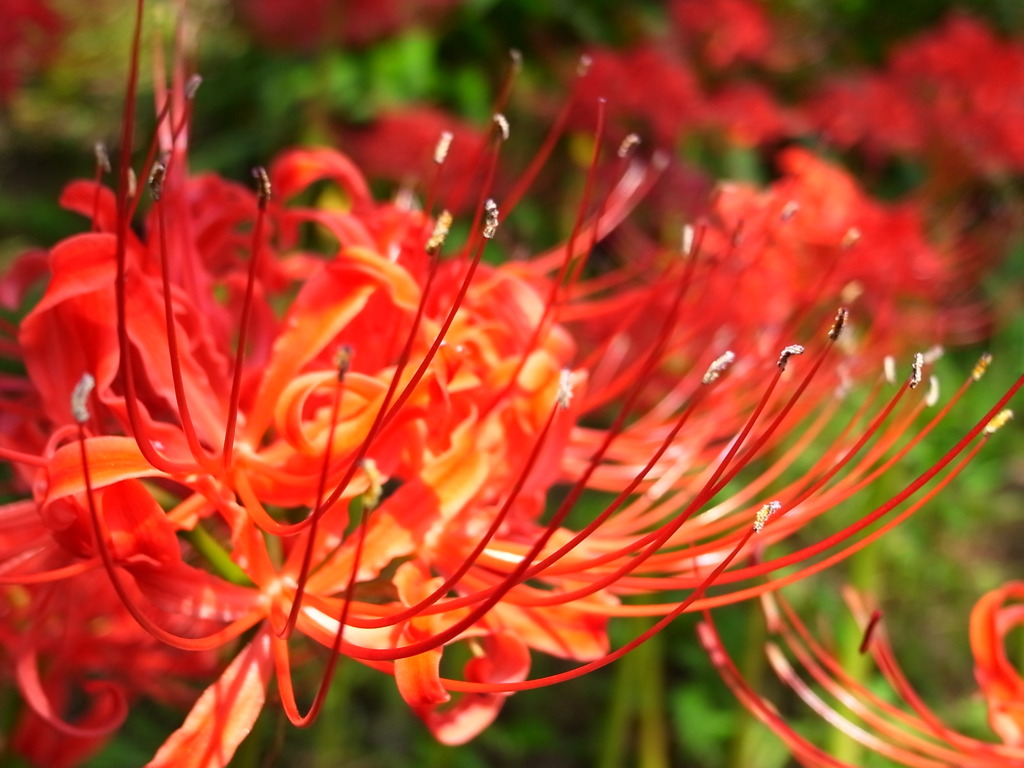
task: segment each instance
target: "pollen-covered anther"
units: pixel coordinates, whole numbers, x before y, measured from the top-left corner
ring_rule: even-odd
[[[780,213],[780,221],[786,222],[792,219],[798,212],[800,208],[799,203],[796,201],[791,200],[784,205]]]
[[[366,475],[369,484],[367,490],[361,495],[364,511],[371,511],[379,505],[383,494],[383,490],[384,478],[375,461],[371,458],[364,458],[360,463],[360,465]]]
[[[861,231],[856,227],[850,227],[845,233],[841,241],[841,247],[845,249],[849,248],[856,244],[861,239],[862,235]]]
[[[924,363],[928,365],[932,365],[943,356],[945,351],[942,345],[937,344],[934,345],[923,353],[924,359]]]
[[[828,333],[828,338],[833,341],[837,341],[841,335],[848,318],[848,310],[844,307],[840,307],[832,324]]]
[[[265,210],[272,196],[272,188],[270,180],[266,170],[261,166],[257,166],[252,171],[252,175],[256,181],[258,200],[258,204],[261,210]]]
[[[788,363],[789,358],[795,355],[800,355],[805,352],[805,348],[801,345],[797,344],[787,346],[783,349],[777,362],[777,366],[782,370],[785,370]]]
[[[730,351],[726,351],[712,362],[702,378],[701,383],[705,385],[712,383],[721,377],[735,361],[736,357],[734,352]]]
[[[991,419],[982,431],[983,436],[990,436],[1007,424],[1014,416],[1013,411],[1009,409],[1004,409]]]
[[[94,154],[97,166],[101,171],[103,173],[111,173],[111,164],[105,143],[101,141],[97,141],[94,145]]]
[[[626,158],[641,142],[640,137],[635,133],[630,133],[624,138],[619,147],[617,154],[620,159]]]
[[[149,175],[148,184],[153,199],[158,201],[161,199],[163,184],[166,177],[167,165],[162,161],[156,161]]]
[[[496,234],[499,224],[499,212],[497,204],[491,199],[486,199],[484,207],[484,216],[483,237],[487,239],[493,239]]]
[[[777,513],[781,508],[781,502],[776,500],[764,504],[757,513],[754,524],[754,531],[758,533],[761,532],[771,516]]]
[[[682,251],[683,255],[688,258],[692,256],[693,252],[695,237],[695,232],[693,226],[689,224],[683,226],[681,239]]]
[[[928,392],[925,398],[925,404],[929,407],[933,407],[938,403],[940,395],[940,386],[938,377],[934,375],[929,376],[929,387]]]
[[[522,70],[523,62],[523,57],[521,51],[516,48],[511,48],[509,51],[509,55],[512,66],[513,73],[517,74]]]
[[[844,303],[849,304],[854,302],[864,294],[865,290],[863,284],[857,280],[851,280],[843,286],[840,292],[840,298]]]
[[[495,113],[492,118],[494,123],[501,135],[503,141],[508,141],[510,134],[510,127],[507,119],[502,113]]]
[[[895,359],[890,355],[886,355],[883,360],[883,371],[885,379],[888,383],[893,384],[896,382],[896,368]]]
[[[71,397],[71,409],[73,417],[78,424],[84,424],[89,420],[90,416],[88,405],[88,400],[96,384],[94,376],[88,372],[83,374],[74,388]]]
[[[972,371],[972,380],[977,381],[981,379],[985,373],[992,361],[992,355],[987,352],[982,354]]]
[[[922,381],[923,368],[924,364],[924,355],[921,353],[916,353],[913,361],[911,375],[908,384],[911,389],[916,389]]]
[[[432,256],[438,252],[443,246],[449,233],[453,220],[452,214],[448,210],[444,210],[438,217],[431,235],[427,242],[425,249],[427,254]]]
[[[453,133],[450,131],[443,131],[440,136],[436,145],[433,158],[435,164],[440,165],[444,163],[451,146],[453,139]]]
[[[136,173],[133,168],[128,168],[127,175],[127,193],[129,198],[133,199],[136,198],[138,181]]]
[[[350,369],[353,352],[353,348],[349,345],[341,345],[336,352],[334,358],[334,362],[338,375],[338,379],[341,381]]]
[[[593,60],[591,56],[584,54],[579,58],[576,71],[578,77],[582,77],[586,76],[592,66]]]
[[[202,83],[202,77],[197,74],[193,74],[188,80],[185,86],[184,95],[187,100],[193,100],[198,90]]]
[[[559,407],[563,410],[568,410],[573,397],[573,375],[571,369],[565,368],[560,371],[559,382],[556,397],[556,401]]]

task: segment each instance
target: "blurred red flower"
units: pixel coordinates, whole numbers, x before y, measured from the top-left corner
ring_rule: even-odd
[[[10,100],[24,78],[40,69],[50,58],[58,45],[64,30],[64,23],[60,15],[44,0],[5,0],[3,11],[4,22],[0,27],[0,103]]]

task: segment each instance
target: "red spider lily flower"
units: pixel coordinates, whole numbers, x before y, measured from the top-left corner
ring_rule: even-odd
[[[62,203],[88,217],[91,231],[63,240],[49,252],[50,282],[5,350],[23,362],[28,378],[3,416],[11,425],[0,446],[33,500],[0,507],[0,522],[14,532],[17,516],[34,515],[30,547],[18,532],[0,542],[0,585],[59,584],[81,575],[104,578],[135,626],[175,653],[234,656],[151,762],[155,766],[223,766],[251,728],[274,679],[288,718],[301,725],[316,717],[339,659],[354,659],[394,676],[402,696],[443,742],[463,743],[491,722],[509,693],[572,678],[618,658],[685,610],[748,598],[826,566],[862,545],[859,530],[908,501],[912,510],[960,470],[987,418],[927,473],[840,534],[751,566],[736,566],[867,487],[947,414],[959,393],[923,428],[901,441],[927,404],[919,356],[903,386],[872,390],[859,413],[805,471],[793,466],[837,411],[836,388],[880,361],[873,351],[909,325],[899,302],[943,273],[942,261],[919,243],[912,219],[870,203],[845,177],[801,152],[786,157],[790,176],[768,194],[741,187],[723,190],[707,223],[675,254],[642,252],[623,268],[588,277],[590,256],[646,191],[656,168],[622,154],[605,161],[598,145],[570,238],[533,260],[488,266],[481,257],[504,237],[499,227],[537,172],[535,162],[498,203],[488,197],[508,123],[498,115],[481,159],[481,186],[463,247],[446,254],[451,215],[373,199],[357,166],[332,149],[291,150],[256,175],[257,192],[187,168],[187,126],[195,84],[178,71],[159,101],[158,136],[134,177],[131,142],[140,32],[137,28],[116,189],[94,181],[69,184]],[[330,649],[321,685],[304,714],[293,689],[291,639],[297,633]],[[605,630],[609,616],[661,615],[651,631],[612,651]],[[568,515],[585,490],[615,490],[615,501],[574,529]],[[564,674],[528,679],[533,651],[580,662]],[[442,677],[441,658],[457,642],[471,650],[461,679]],[[60,708],[60,695],[23,690],[40,710]],[[552,510],[544,503],[556,482],[566,486],[565,500]],[[833,309],[842,290],[864,320]],[[884,238],[901,245],[902,269],[894,270]],[[764,575],[796,563],[799,570],[765,583]],[[743,491],[715,500],[732,481],[745,481]],[[672,592],[658,605],[633,599]],[[580,427],[584,414],[606,427]],[[873,248],[857,253],[856,234]]]
[[[851,676],[780,597],[765,599],[770,628],[779,641],[767,645],[768,659],[779,678],[819,715],[847,735],[896,764],[910,766],[969,766],[973,768],[1020,765],[1024,758],[1024,680],[1008,659],[1004,644],[1009,633],[1024,622],[1020,601],[1024,596],[1024,583],[1010,582],[986,594],[974,607],[970,621],[970,641],[975,660],[976,678],[988,708],[989,723],[1003,743],[994,743],[967,736],[947,725],[924,702],[902,672],[876,611],[869,611],[861,597],[852,591],[846,595],[866,633],[861,652],[868,650],[902,705]],[[744,704],[780,736],[803,766],[838,766],[846,764],[828,755],[784,722],[776,710],[742,679],[709,620],[700,626],[700,636],[723,677]]]
[[[589,65],[585,75],[578,80],[573,92],[575,103],[571,124],[575,128],[593,125],[598,102],[606,99],[611,125],[610,138],[618,142],[626,132],[635,131],[660,147],[673,148],[686,137],[705,136],[714,141],[724,138],[744,146],[758,145],[800,132],[801,121],[778,103],[765,89],[743,81],[710,87],[691,62],[679,54],[670,41],[650,41],[629,51],[594,50],[585,59]]]
[[[36,70],[50,58],[62,35],[64,22],[45,0],[10,0],[4,4],[4,23],[0,33],[0,102],[9,101],[25,76]]]
[[[803,107],[809,123],[817,128],[828,142],[840,147],[860,147],[870,159],[877,161],[893,154],[911,156],[920,154],[927,143],[925,118],[893,80],[883,74],[859,74],[828,79],[826,85]]]
[[[954,182],[966,174],[998,177],[1024,168],[1024,143],[1011,127],[1019,122],[1024,106],[1021,77],[1024,70],[1024,49],[1017,41],[1001,40],[981,22],[964,15],[953,15],[938,29],[924,33],[893,50],[884,71],[854,77],[844,76],[827,83],[807,107],[808,118],[840,146],[861,144],[874,153],[924,155],[944,174],[952,174]],[[978,78],[978,72],[990,73]]]
[[[773,37],[771,25],[763,7],[754,0],[674,0],[670,6],[671,16],[680,37],[698,51],[700,59],[709,67],[715,70],[723,69],[735,63],[743,61],[757,63],[763,61],[769,52]]]

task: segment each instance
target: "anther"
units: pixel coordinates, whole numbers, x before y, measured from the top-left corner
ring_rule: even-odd
[[[841,334],[846,324],[848,317],[848,310],[844,307],[840,307],[832,324],[828,333],[829,340],[837,341]]]
[[[877,628],[879,626],[882,616],[881,611],[875,609],[872,613],[863,635],[862,641],[859,647],[859,653],[863,654],[867,652],[869,648]]]
[[[510,131],[509,123],[506,117],[500,113],[495,113],[492,119],[495,125],[498,129],[501,135],[503,141],[507,141],[509,139]]]
[[[184,91],[184,95],[187,100],[193,100],[202,82],[202,78],[199,74],[194,74],[187,81]]]
[[[272,188],[270,180],[266,170],[261,166],[257,166],[252,170],[252,174],[256,181],[259,209],[266,210],[272,194]]]
[[[776,513],[781,509],[781,502],[776,500],[764,504],[757,513],[754,524],[754,531],[758,533],[761,532],[771,516]]]
[[[365,458],[361,460],[360,465],[367,477],[369,484],[367,489],[362,495],[363,510],[367,512],[371,511],[377,507],[381,500],[383,492],[383,483],[384,479],[382,474],[379,470],[375,461],[371,458]]]
[[[845,303],[852,303],[865,293],[863,284],[857,280],[851,280],[843,286],[840,292],[840,298]]]
[[[94,154],[98,168],[100,169],[102,173],[111,173],[111,166],[109,156],[105,144],[101,141],[99,141],[94,144]]]
[[[940,344],[934,345],[923,353],[925,364],[931,365],[941,358],[944,354],[945,350]]]
[[[792,219],[799,210],[800,207],[798,202],[790,200],[784,205],[780,213],[780,221],[786,222]]]
[[[731,351],[727,351],[714,360],[708,368],[703,377],[701,383],[705,385],[712,383],[728,370],[734,362],[736,358],[735,353]]]
[[[342,381],[350,368],[353,351],[351,345],[343,345],[338,348],[334,359],[338,381]]]
[[[931,407],[935,406],[939,402],[940,389],[938,376],[932,375],[929,378],[929,389],[925,399],[926,406]]]
[[[787,346],[783,349],[777,362],[777,366],[782,370],[785,370],[790,357],[796,355],[800,355],[805,352],[805,348],[802,345],[795,344]]]
[[[558,406],[563,410],[567,410],[571,402],[573,395],[573,377],[571,369],[565,368],[560,371],[559,381],[556,399]]]
[[[88,372],[83,374],[73,390],[71,397],[71,409],[73,417],[78,424],[84,424],[89,420],[90,416],[88,405],[88,400],[95,386],[95,378]]]
[[[512,68],[512,73],[517,74],[522,70],[523,62],[522,54],[517,48],[512,48],[509,52]]]
[[[163,161],[156,161],[153,166],[149,176],[148,183],[152,197],[157,201],[161,199],[163,184],[166,176],[167,166]]]
[[[433,256],[442,248],[449,233],[453,218],[451,214],[448,210],[444,210],[438,217],[431,235],[427,242],[425,249],[427,254]]]
[[[682,252],[684,256],[688,258],[692,256],[695,236],[694,227],[688,224],[683,226],[682,231]]]
[[[1009,409],[1004,409],[989,421],[982,431],[982,436],[989,436],[993,434],[1008,423],[1013,417],[1013,411]]]
[[[883,369],[885,378],[888,383],[894,384],[896,380],[896,370],[895,359],[890,355],[886,355],[883,361]]]
[[[980,380],[985,373],[992,361],[992,355],[987,352],[982,354],[972,371],[971,375],[973,380],[976,381]]]
[[[137,182],[138,184],[137,176],[133,168],[128,167],[127,176],[127,194],[130,199],[134,199],[137,193]]]
[[[578,61],[576,73],[578,77],[584,77],[588,73],[593,61],[592,57],[588,55],[582,55]]]
[[[916,353],[913,361],[911,375],[908,384],[911,389],[916,389],[922,381],[922,374],[924,362],[924,355],[921,353]]]
[[[436,145],[433,158],[435,164],[440,165],[444,162],[446,158],[453,140],[453,133],[449,131],[443,131],[440,136]]]
[[[497,231],[499,223],[499,213],[497,204],[491,199],[486,199],[484,207],[484,218],[483,237],[487,239],[493,239]]]
[[[847,249],[853,246],[861,239],[862,235],[861,231],[856,227],[850,227],[844,235],[841,241],[841,247]]]
[[[625,158],[642,142],[636,133],[630,133],[622,141],[618,149],[617,156],[621,159]]]

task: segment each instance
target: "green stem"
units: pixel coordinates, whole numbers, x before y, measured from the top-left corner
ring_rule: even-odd
[[[863,641],[863,630],[853,622],[847,620],[838,624],[841,628],[837,639],[837,658],[841,666],[854,680],[863,681],[869,676],[873,665],[869,654],[861,653],[860,648]],[[867,547],[850,558],[849,582],[861,595],[870,596],[877,594],[881,583],[879,576],[880,559],[882,551],[878,545]],[[862,744],[839,730],[831,728],[826,751],[838,760],[853,765],[861,765],[865,757],[865,750]],[[837,704],[839,714],[848,714],[845,708]]]
[[[598,768],[623,768],[629,738],[630,716],[633,707],[633,699],[636,688],[635,679],[635,654],[628,654],[615,665],[615,674],[605,730]]]
[[[241,568],[233,561],[228,553],[206,529],[201,524],[197,524],[193,529],[185,532],[185,536],[196,550],[221,577],[230,582],[238,585],[251,586],[252,582]]]
[[[664,657],[665,640],[660,633],[651,638],[633,652],[640,670],[639,681],[639,760],[637,764],[640,768],[670,768],[668,736],[665,715],[667,707],[665,698],[664,675],[665,668]]]
[[[742,654],[738,660],[738,664],[742,677],[756,690],[760,690],[764,675],[766,661],[763,649],[766,638],[765,620],[760,603],[755,600],[746,603],[746,626]],[[763,728],[758,720],[741,708],[737,715],[736,726],[730,746],[728,764],[732,768],[744,768],[760,763],[758,754],[763,738]]]
[[[348,741],[348,734],[345,725],[348,721],[347,716],[351,694],[351,662],[343,660],[339,664],[332,684],[326,698],[313,735],[313,744],[314,766],[322,766],[326,768],[345,764],[345,751]]]
[[[660,634],[653,637],[618,662],[604,740],[598,768],[621,768],[626,765],[642,768],[670,768],[669,747],[664,681],[664,640]],[[649,619],[636,619],[630,622],[631,634],[639,634],[650,626]],[[629,756],[632,729],[635,723],[636,729],[635,755]]]

